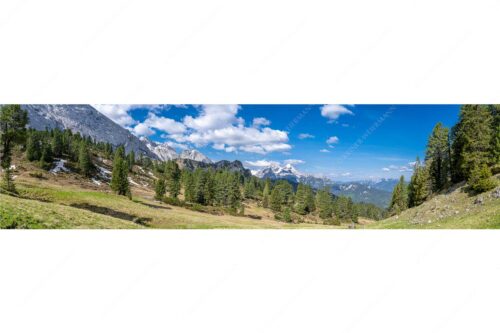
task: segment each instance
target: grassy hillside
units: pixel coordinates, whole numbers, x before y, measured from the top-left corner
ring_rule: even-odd
[[[477,195],[470,194],[467,187],[463,182],[453,187],[445,193],[440,194],[425,202],[421,205],[407,210],[396,216],[366,225],[366,228],[385,229],[470,229],[500,228],[500,200],[497,193],[500,192],[500,187],[490,191]],[[498,174],[496,178],[500,178]]]
[[[132,188],[133,200],[111,193],[106,183],[99,185],[72,173],[61,173],[55,174],[37,169],[25,163],[15,171],[15,179],[19,197],[0,194],[0,228],[142,228],[176,228],[180,229],[219,228],[334,228],[323,224],[303,223],[292,224],[276,221],[272,212],[249,202],[245,203],[245,216],[214,215],[165,204],[152,199],[154,194],[151,188],[146,185],[139,185],[137,177]]]

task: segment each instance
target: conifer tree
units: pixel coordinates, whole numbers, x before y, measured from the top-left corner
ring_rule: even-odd
[[[270,183],[269,179],[266,179],[262,195],[262,204],[264,208],[268,208],[269,206],[270,187]]]
[[[40,159],[40,164],[42,168],[47,169],[47,170],[51,168],[53,160],[53,155],[52,151],[51,146],[50,144],[44,144],[42,149],[42,153]]]
[[[479,166],[475,165],[471,172],[468,183],[474,192],[481,193],[495,188],[496,184],[495,179],[491,178],[492,174],[490,170],[486,164]]]
[[[423,203],[427,198],[429,194],[429,178],[427,168],[421,165],[420,166],[420,161],[417,156],[416,162],[414,168],[414,172],[411,179],[410,183],[408,187],[408,206],[413,207],[417,206]]]
[[[241,195],[239,177],[238,173],[234,173],[230,176],[229,180],[228,197],[228,204],[230,208],[235,209],[241,205],[242,196]]]
[[[492,164],[498,166],[500,163],[500,105],[491,105],[491,111],[493,119],[492,124],[492,130],[493,136],[492,134],[491,151],[491,156]]]
[[[408,200],[407,187],[404,180],[404,176],[400,176],[400,180],[393,190],[391,201],[389,208],[390,214],[398,214],[407,209],[408,205]]]
[[[184,174],[183,180],[184,184],[184,193],[185,201],[188,202],[195,202],[195,186],[194,177],[192,173],[188,171],[187,170]]]
[[[164,198],[166,191],[166,186],[165,181],[163,177],[160,177],[155,183],[155,199],[160,201]]]
[[[492,113],[489,106],[485,105],[463,105],[460,114],[459,121],[455,126],[453,132],[453,138],[452,155],[454,174],[454,182],[458,182],[462,180],[468,180],[475,165],[480,165],[484,164],[489,165],[493,164],[492,157],[492,142],[494,142],[493,127],[494,126]]]
[[[439,192],[448,186],[450,178],[450,170],[449,141],[448,139],[450,131],[439,122],[434,128],[428,140],[425,162],[428,167],[431,184],[431,190],[434,192]]]
[[[124,158],[124,149],[120,146],[115,152],[113,163],[112,177],[110,185],[113,191],[120,195],[130,196],[130,191],[128,177],[128,162]]]
[[[52,149],[54,157],[61,157],[63,153],[63,146],[62,133],[59,129],[55,129],[53,133],[51,144]]]
[[[316,195],[316,205],[319,216],[322,219],[328,219],[332,217],[333,211],[333,206],[332,197],[328,189],[327,188],[323,188],[318,191]]]
[[[176,161],[171,160],[166,163],[164,171],[165,176],[166,180],[167,189],[171,198],[177,198],[180,192],[181,186],[181,172]]]
[[[135,154],[133,150],[131,150],[127,156],[128,170],[131,172],[135,163]]]
[[[80,143],[79,154],[78,162],[79,168],[81,174],[87,177],[90,177],[94,168],[94,166],[92,162],[91,155],[86,142],[85,141],[81,141]]]
[[[15,188],[10,169],[11,165],[11,159],[13,144],[24,143],[26,139],[26,126],[28,122],[27,112],[21,109],[20,105],[5,105],[0,108],[0,165],[3,170],[3,174],[1,188],[8,192],[15,192]]]
[[[30,131],[28,134],[26,150],[26,158],[30,161],[36,161],[40,160],[41,154],[41,144],[38,132],[34,131]]]

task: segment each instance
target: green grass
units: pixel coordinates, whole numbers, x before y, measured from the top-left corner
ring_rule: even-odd
[[[29,228],[109,228],[113,229],[122,228],[145,228],[203,229],[226,228],[330,228],[330,226],[306,223],[298,224],[292,224],[276,221],[263,215],[258,219],[249,216],[213,215],[157,202],[144,197],[134,196],[133,200],[110,193],[82,189],[70,184],[65,186],[38,180],[24,179],[17,182],[17,188],[21,198],[0,194],[1,209],[0,214],[0,228],[18,227]],[[15,226],[12,221],[22,221]]]
[[[467,186],[463,185],[454,188],[447,193],[438,195],[419,206],[407,210],[398,215],[382,221],[376,222],[366,226],[366,228],[383,229],[500,229],[500,199],[494,198],[492,194],[493,190],[479,195],[470,195],[467,190]],[[479,197],[483,198],[483,204],[475,204],[474,202]]]

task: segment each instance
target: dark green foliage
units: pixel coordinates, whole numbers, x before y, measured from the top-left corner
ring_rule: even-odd
[[[180,194],[181,184],[181,172],[178,165],[175,161],[171,160],[166,163],[164,171],[164,175],[166,179],[166,186],[168,191],[171,198],[176,198]]]
[[[40,137],[39,132],[33,131],[29,131],[27,138],[26,153],[26,158],[30,161],[39,161],[42,153],[42,142]]]
[[[449,186],[450,176],[450,167],[449,132],[448,128],[444,127],[440,122],[434,127],[433,131],[428,140],[425,162],[428,167],[431,187],[432,192],[438,192]]]
[[[62,156],[64,148],[63,145],[63,137],[62,133],[59,129],[55,129],[53,132],[52,136],[51,145],[54,157],[58,157],[58,158]]]
[[[310,186],[303,184],[299,184],[296,191],[295,200],[294,211],[301,215],[305,215],[314,212],[315,208],[315,202],[313,190]]]
[[[196,202],[195,193],[195,184],[194,177],[192,173],[188,171],[184,171],[186,172],[183,172],[183,178],[182,176],[184,187],[184,193],[185,201],[188,202],[192,202],[192,203]]]
[[[262,205],[264,208],[268,208],[269,206],[271,184],[269,179],[266,179],[264,187],[262,194]]]
[[[50,144],[44,144],[42,149],[42,153],[40,159],[40,166],[48,171],[51,167],[53,162],[53,156],[52,149]]]
[[[165,181],[162,176],[161,178],[156,181],[155,184],[155,199],[160,201],[163,200],[166,193],[166,186]]]
[[[468,183],[472,190],[477,193],[481,193],[495,188],[496,184],[495,179],[491,178],[492,176],[491,172],[487,165],[485,164],[479,166],[476,165],[472,170],[469,178]]]
[[[291,214],[291,209],[289,207],[285,207],[283,211],[282,217],[283,221],[288,222],[286,223],[291,223],[293,222]]]
[[[87,177],[91,177],[93,170],[94,172],[94,167],[89,149],[86,141],[81,141],[80,144],[78,162],[79,170],[81,174]]]
[[[390,214],[399,214],[404,210],[408,208],[408,196],[407,187],[404,180],[404,176],[401,176],[399,183],[395,187],[393,191],[391,202],[389,208]]]
[[[458,182],[464,180],[468,180],[475,165],[481,165],[483,164],[492,165],[494,157],[492,155],[492,143],[495,142],[493,134],[494,125],[492,112],[489,105],[463,105],[461,111],[459,121],[453,129],[452,161],[454,178],[454,182]]]
[[[427,198],[429,194],[429,179],[428,172],[427,168],[421,165],[418,156],[414,167],[414,171],[409,185],[408,186],[408,207],[414,207],[419,205],[423,203]]]
[[[319,190],[316,195],[316,208],[318,212],[319,217],[324,220],[324,219],[328,219],[331,218],[334,211],[332,196],[328,188],[324,188],[320,190]]]
[[[375,220],[381,220],[387,217],[387,211],[373,204],[363,203],[355,203],[354,205],[359,215],[360,216]]]
[[[113,191],[120,195],[130,196],[130,191],[128,177],[128,170],[129,168],[127,160],[124,159],[124,151],[123,147],[119,147],[115,152],[113,163],[112,177],[110,185]]]
[[[288,181],[282,180],[277,181],[272,190],[269,201],[270,208],[274,211],[278,212],[282,211],[282,208],[287,207],[292,207],[294,199],[293,194],[293,187]]]
[[[4,172],[2,181],[1,188],[8,192],[15,192],[15,187],[10,172],[12,149],[15,144],[24,144],[26,137],[26,126],[28,122],[28,117],[26,111],[22,111],[20,105],[5,105],[0,108],[0,165]]]
[[[127,160],[128,166],[129,171],[131,172],[135,163],[135,155],[134,151],[130,151],[128,155],[126,156]]]

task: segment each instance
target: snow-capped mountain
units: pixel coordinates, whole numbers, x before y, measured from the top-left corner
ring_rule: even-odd
[[[140,140],[147,146],[150,151],[156,155],[156,158],[162,161],[166,161],[179,158],[179,155],[176,150],[167,143],[162,143],[154,142],[149,139],[145,137],[141,137]]]
[[[212,161],[207,157],[200,152],[196,150],[192,149],[186,149],[180,154],[180,158],[184,159],[188,159],[200,162],[208,163],[212,163]]]
[[[115,147],[121,145],[125,147],[126,153],[133,150],[137,155],[141,154],[154,158],[156,156],[149,150],[147,146],[129,131],[114,122],[89,105],[49,105],[22,105],[21,108],[27,111],[29,118],[29,127],[39,130],[52,129],[56,128],[63,129],[69,129],[74,132],[78,132],[83,136],[89,136],[98,141],[107,142],[111,143]]]
[[[254,172],[252,173],[258,178],[275,180],[278,179],[283,179],[291,181],[297,183],[301,182],[301,180],[304,176],[295,168],[290,164],[286,164],[285,166],[281,166],[276,164]]]

